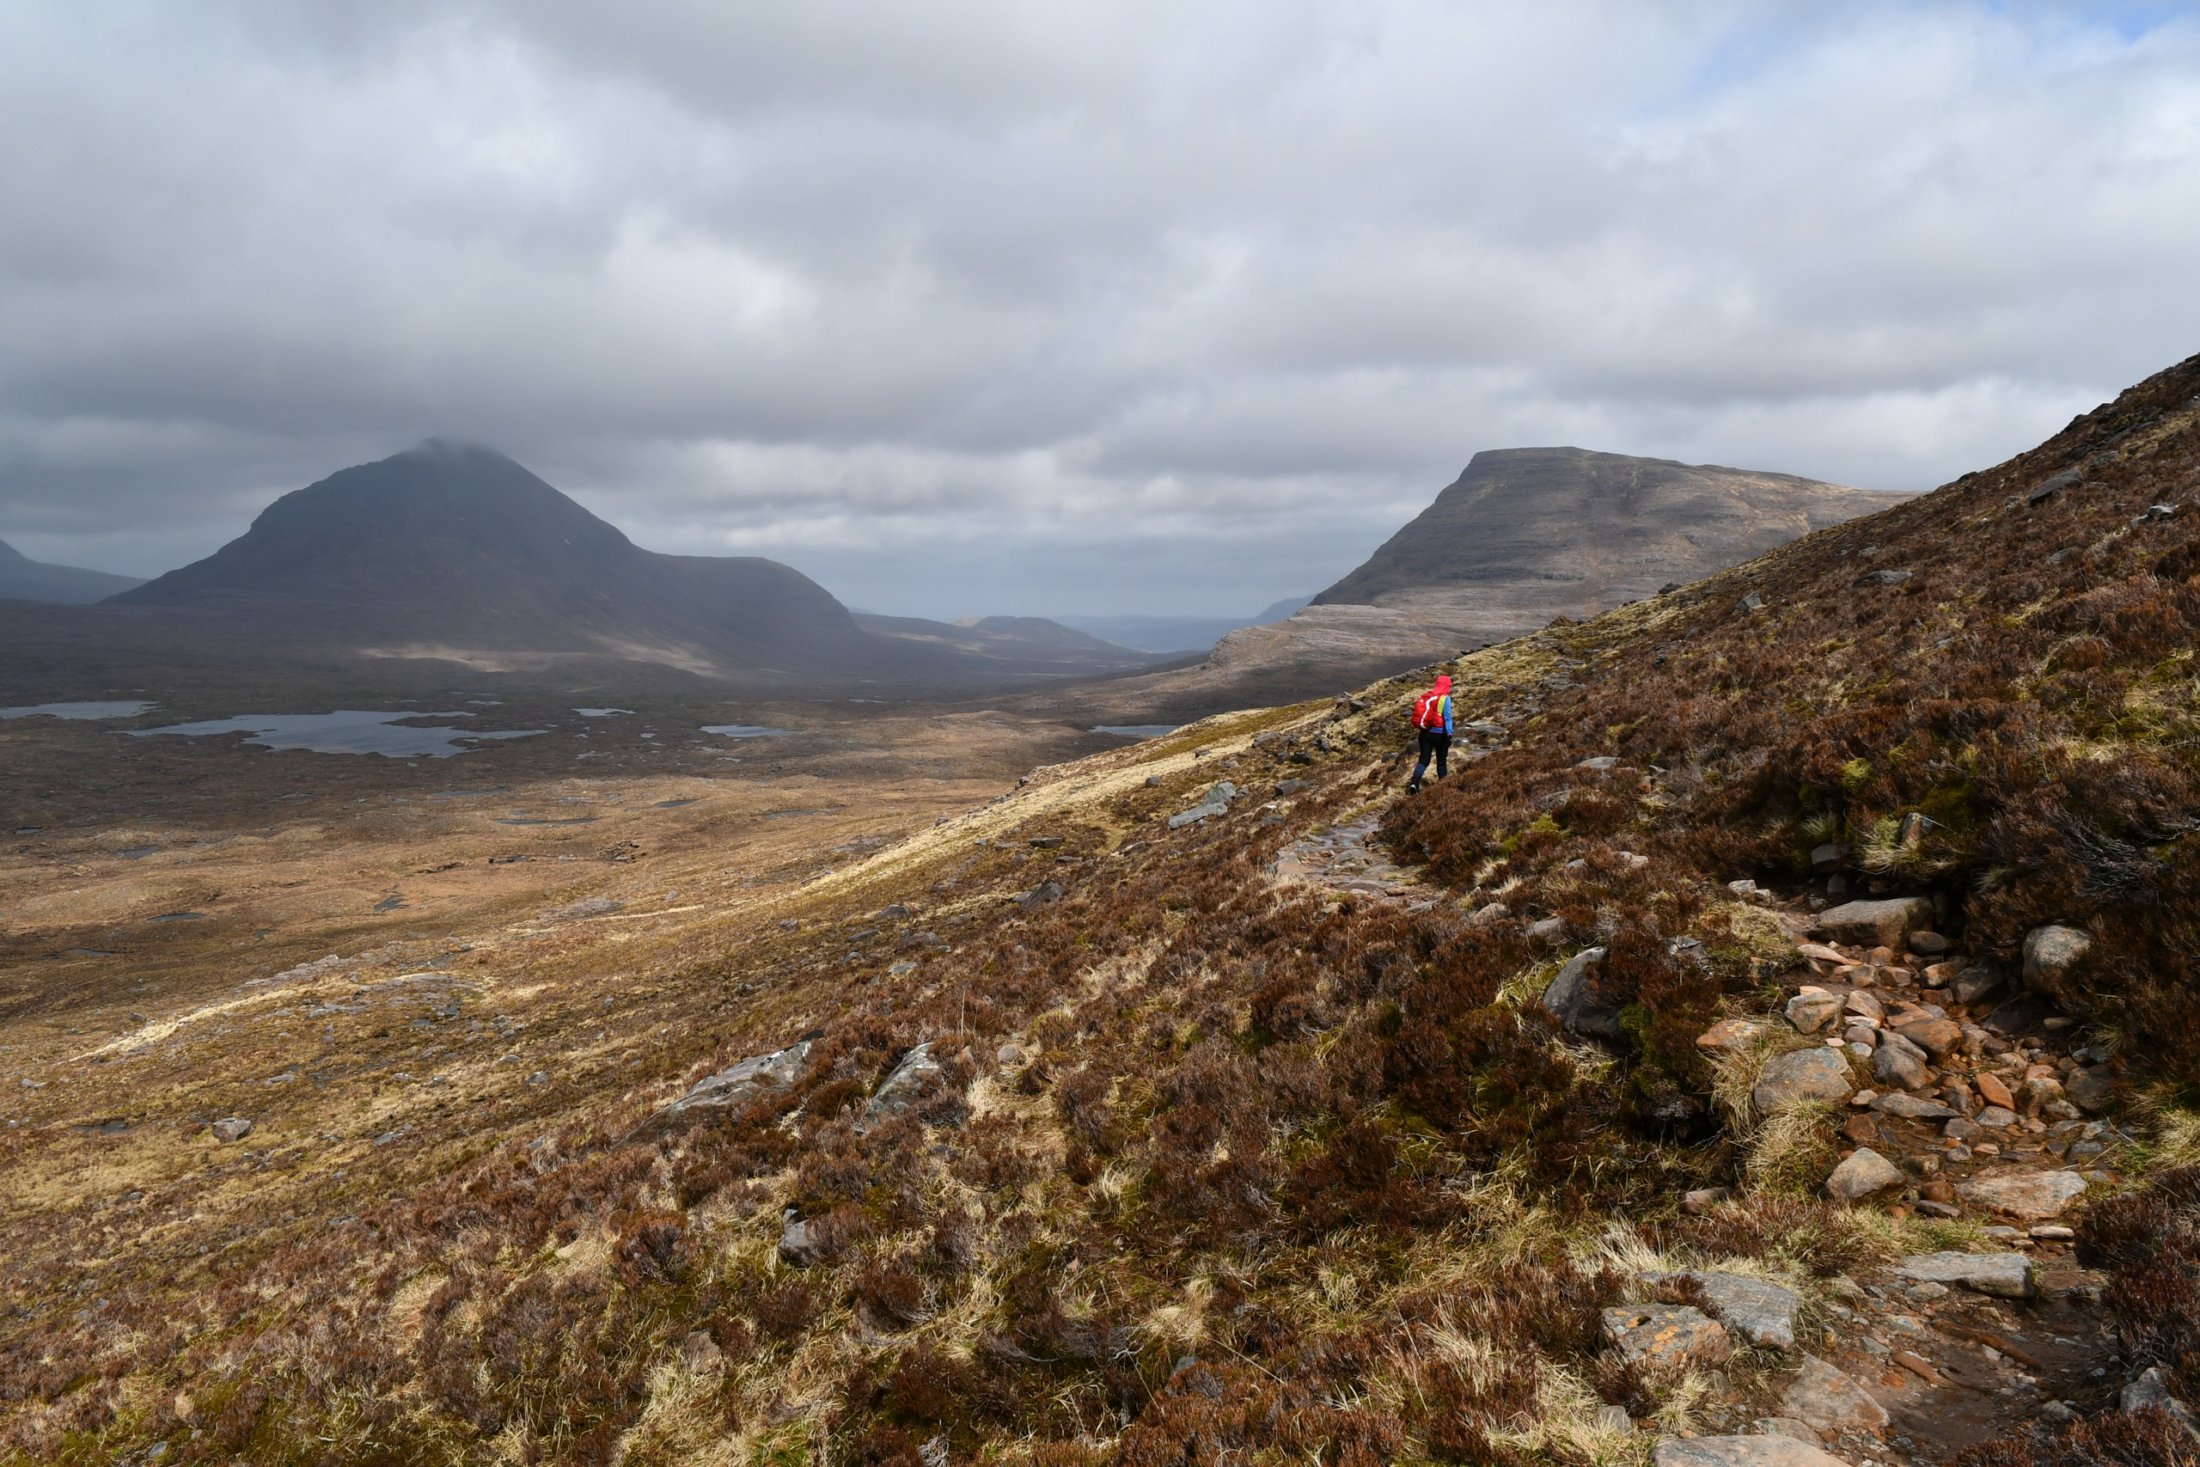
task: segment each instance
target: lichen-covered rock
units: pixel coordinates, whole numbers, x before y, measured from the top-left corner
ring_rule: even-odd
[[[1750,1343],[1767,1349],[1790,1350],[1796,1346],[1795,1317],[1802,1300],[1795,1291],[1770,1281],[1717,1270],[1696,1270],[1655,1276],[1656,1281],[1686,1280],[1696,1284],[1715,1319]]]
[[[1647,1304],[1607,1307],[1602,1314],[1605,1337],[1627,1361],[1656,1370],[1718,1366],[1731,1357],[1732,1344],[1723,1326],[1692,1306]]]
[[[855,1129],[860,1133],[907,1111],[942,1072],[944,1066],[931,1054],[931,1043],[927,1041],[911,1048],[881,1083],[870,1099]]]
[[[736,1110],[764,1096],[785,1091],[800,1077],[813,1045],[813,1038],[805,1038],[785,1048],[743,1060],[694,1084],[688,1091],[657,1114],[652,1123],[660,1127],[695,1117],[700,1112]]]
[[[1705,1053],[1736,1052],[1752,1048],[1769,1030],[1769,1026],[1762,1020],[1746,1018],[1727,1018],[1715,1023],[1696,1039],[1696,1047]]]

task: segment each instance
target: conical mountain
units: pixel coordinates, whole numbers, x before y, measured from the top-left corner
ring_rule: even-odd
[[[832,594],[786,565],[760,558],[670,556],[647,551],[513,460],[486,448],[433,441],[389,458],[341,471],[270,504],[245,534],[208,557],[115,598],[118,604],[266,618],[264,630],[349,640],[370,651],[411,644],[553,653],[589,652],[726,667],[849,665],[871,661],[877,649]]]

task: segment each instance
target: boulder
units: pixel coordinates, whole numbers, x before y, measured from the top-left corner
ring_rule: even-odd
[[[1804,1355],[1798,1375],[1782,1397],[1782,1413],[1801,1420],[1820,1432],[1838,1432],[1857,1429],[1876,1430],[1889,1422],[1888,1412],[1848,1375],[1814,1356]]]
[[[1752,1090],[1752,1101],[1759,1113],[1769,1115],[1808,1102],[1838,1103],[1849,1096],[1853,1088],[1849,1061],[1840,1051],[1818,1047],[1781,1054],[1766,1064]]]
[[[1848,902],[1819,913],[1814,928],[1834,942],[1867,948],[1883,946],[1897,950],[1904,947],[1911,932],[1927,926],[1933,918],[1931,902],[1918,896]]]
[[[2020,1253],[1984,1253],[1938,1252],[1905,1257],[1894,1271],[1897,1277],[1913,1282],[1957,1286],[1998,1298],[2029,1299],[2036,1292],[2033,1263]]]
[[[1981,1173],[1958,1184],[1958,1193],[1966,1203],[2025,1221],[2042,1221],[2056,1216],[2086,1191],[2087,1183],[2078,1172],[2065,1170],[2039,1172],[2008,1169]]]
[[[2119,1397],[2119,1409],[2127,1414],[2149,1409],[2160,1409],[2167,1412],[2190,1432],[2200,1432],[2200,1422],[2184,1404],[2171,1394],[2169,1372],[2158,1364],[2150,1367],[2124,1387]]]
[[[1677,1371],[1692,1367],[1715,1367],[1729,1360],[1733,1346],[1723,1326],[1692,1306],[1648,1304],[1610,1307],[1603,1311],[1604,1336],[1628,1362],[1655,1370]]]
[[[1819,1448],[1780,1433],[1748,1436],[1715,1436],[1664,1440],[1657,1444],[1652,1457],[1653,1467],[1848,1467],[1847,1463]]]
[[[807,1037],[786,1048],[745,1059],[728,1068],[700,1080],[684,1094],[657,1113],[654,1122],[659,1126],[694,1117],[699,1112],[736,1110],[764,1096],[785,1091],[799,1079],[812,1048],[813,1039]]]
[[[911,1048],[881,1083],[872,1096],[855,1128],[859,1133],[908,1110],[920,1097],[922,1093],[942,1072],[943,1066],[931,1054],[931,1043],[927,1041]]]
[[[210,1129],[215,1139],[223,1143],[235,1143],[250,1135],[254,1128],[254,1121],[238,1117],[229,1117],[214,1121]]]
[[[1050,904],[1061,899],[1064,894],[1063,888],[1056,882],[1050,879],[1015,899],[1017,905],[1026,910],[1033,910]]]
[[[1815,1035],[1825,1031],[1840,1013],[1843,998],[1821,988],[1805,986],[1785,1005],[1785,1017],[1800,1034]]]
[[[1795,1317],[1802,1301],[1795,1291],[1766,1280],[1715,1270],[1699,1270],[1652,1276],[1655,1282],[1686,1280],[1694,1283],[1702,1293],[1714,1318],[1753,1345],[1782,1351],[1795,1348]]]
[[[2073,972],[2086,956],[2092,946],[2092,937],[2082,930],[2062,925],[2050,925],[2030,931],[2023,944],[2023,978],[2028,988],[2060,1003],[2069,1003],[2071,998],[2069,981]]]
[[[1860,1147],[1833,1169],[1826,1183],[1826,1190],[1838,1200],[1849,1203],[1860,1202],[1905,1182],[1904,1173],[1891,1162],[1868,1147]]]
[[[1602,999],[1593,992],[1590,975],[1606,954],[1604,947],[1592,947],[1578,954],[1566,963],[1542,995],[1541,1003],[1568,1031],[1581,1035],[1615,1042],[1624,1038],[1619,1007]]]
[[[1228,781],[1222,781],[1211,788],[1199,804],[1169,817],[1167,822],[1168,828],[1175,829],[1226,813],[1238,792],[1236,786]]]

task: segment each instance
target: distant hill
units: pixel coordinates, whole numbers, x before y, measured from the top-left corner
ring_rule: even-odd
[[[1118,671],[1153,661],[1053,624],[989,621],[971,629],[890,617],[864,625],[825,589],[789,566],[758,557],[673,556],[646,550],[508,457],[485,448],[433,441],[389,458],[341,471],[270,504],[245,534],[207,558],[112,598],[115,608],[180,618],[239,639],[384,657],[446,659],[499,670],[579,657],[662,664],[700,674],[796,686],[885,685],[902,690],[984,685],[1018,677]]]
[[[1425,511],[1387,540],[1366,562],[1282,621],[1227,633],[1200,667],[1157,673],[1100,688],[1096,713],[1108,719],[1189,716],[1258,701],[1280,702],[1350,685],[1541,628],[1560,615],[1579,620],[1738,563],[1809,532],[1904,502],[1909,495],[1861,490],[1792,476],[1564,448],[1481,451]]]
[[[1311,598],[1302,596],[1281,600],[1251,617],[1197,617],[1130,614],[1098,617],[1062,616],[1056,621],[1121,646],[1160,653],[1204,652],[1229,633],[1250,626],[1258,626],[1283,619],[1308,604]]]
[[[143,584],[139,579],[99,571],[33,561],[5,543],[0,541],[0,598],[64,604],[89,604]]]

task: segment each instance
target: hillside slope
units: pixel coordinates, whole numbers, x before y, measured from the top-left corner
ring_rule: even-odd
[[[168,1446],[165,1460],[968,1461],[1642,1462],[1654,1439],[1776,1425],[1792,1463],[2134,1464],[2191,1460],[2168,1413],[2116,1409],[2125,1383],[2200,1396],[2200,1133],[2175,1096],[2200,1082],[2200,693],[2191,662],[2200,590],[2200,466],[2200,357],[2089,413],[2033,453],[1679,590],[1450,663],[1477,729],[1455,778],[1402,802],[1403,713],[1419,678],[1375,685],[1353,702],[1242,713],[1029,777],[1019,790],[783,895],[761,896],[724,871],[680,879],[689,908],[602,935],[525,926],[478,933],[408,1008],[402,956],[362,954],[340,976],[291,972],[203,1015],[166,1016],[33,1071],[5,1161],[29,1186],[0,1218],[0,1365],[12,1383],[0,1440],[27,1462]],[[100,1194],[99,1096],[126,1086],[157,1119],[256,1114],[255,1156],[183,1171],[121,1204]],[[258,1083],[302,1011],[353,1067],[321,1088]],[[377,1078],[430,1052],[449,1084],[406,1088]],[[344,1106],[354,1133],[335,1175],[323,1132]],[[1900,905],[1858,917],[1839,904],[1875,892]]]
[[[0,598],[63,604],[87,604],[128,590],[142,583],[136,578],[31,560],[4,542],[0,542]]]

